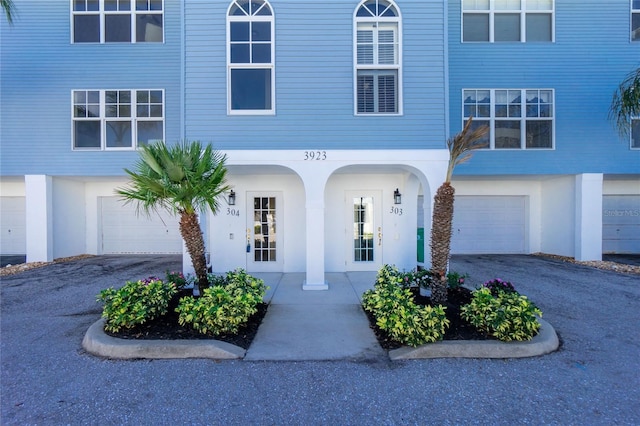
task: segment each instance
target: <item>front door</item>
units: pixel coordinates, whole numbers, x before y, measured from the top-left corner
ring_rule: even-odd
[[[381,220],[381,197],[379,191],[369,191],[363,192],[347,191],[346,196],[347,228],[347,239],[346,244],[347,248],[346,269],[353,271],[377,271],[382,265],[382,240],[383,234]]]
[[[248,192],[247,227],[246,233],[247,245],[247,271],[252,272],[281,272],[283,264],[282,232],[284,228],[282,218],[282,198],[280,193],[274,192],[266,193]]]

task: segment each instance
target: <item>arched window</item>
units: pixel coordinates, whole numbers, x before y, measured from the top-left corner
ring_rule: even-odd
[[[401,20],[399,10],[393,2],[385,0],[364,0],[358,6],[354,15],[354,56],[355,70],[354,74],[355,100],[355,111],[356,115],[375,114],[401,114]]]
[[[274,101],[275,95],[274,80],[274,18],[272,10],[267,0],[235,0],[230,5],[227,17],[227,57],[228,79],[228,110],[230,114],[273,114],[275,110]]]

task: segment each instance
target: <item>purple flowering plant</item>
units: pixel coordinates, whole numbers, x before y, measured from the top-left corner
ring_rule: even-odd
[[[178,271],[167,271],[166,274],[166,281],[169,282],[174,283],[175,286],[179,289],[181,289],[185,287],[187,283],[187,279],[182,272]]]
[[[512,283],[498,278],[488,281],[483,284],[483,287],[489,289],[494,297],[498,295],[499,292],[510,293],[517,293]]]

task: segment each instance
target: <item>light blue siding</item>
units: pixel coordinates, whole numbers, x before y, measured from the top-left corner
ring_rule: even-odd
[[[181,2],[165,1],[165,43],[115,44],[72,44],[70,33],[70,2],[62,0],[13,0],[18,14],[13,26],[9,26],[3,18],[0,23],[2,58],[0,66],[1,83],[1,150],[0,167],[2,175],[47,174],[56,175],[123,175],[123,167],[130,167],[138,157],[137,152],[87,152],[71,151],[71,91],[77,89],[165,89],[166,138],[170,141],[180,139],[181,77]]]
[[[227,115],[226,48],[226,18],[227,2],[215,2],[205,9],[199,3],[188,3],[186,10],[186,133],[189,138],[211,141],[220,149],[376,149],[443,148],[445,133],[445,114],[442,107],[445,96],[443,1],[413,1],[397,2],[403,16],[403,114],[399,116],[354,116],[353,63],[353,14],[358,2],[331,0],[322,3],[290,0],[272,0],[275,19],[275,67],[276,85],[275,116],[247,116]]]
[[[461,43],[461,14],[459,1],[449,1],[450,118],[451,133],[459,131],[462,125],[462,89],[470,88],[550,88],[555,90],[555,149],[540,151],[478,151],[471,161],[455,169],[458,175],[541,174],[610,173],[640,173],[640,150],[630,150],[629,140],[621,140],[607,117],[612,96],[617,86],[627,74],[640,65],[640,43],[629,42],[629,2],[625,0],[609,1],[570,1],[556,0],[555,23],[555,43]]]

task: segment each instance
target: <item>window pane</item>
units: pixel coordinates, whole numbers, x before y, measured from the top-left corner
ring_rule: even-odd
[[[514,148],[521,148],[520,137],[520,121],[495,121],[495,149]]]
[[[632,28],[631,39],[634,41],[640,41],[640,13],[633,13],[632,16]]]
[[[527,0],[527,10],[552,10],[553,8],[553,0]]]
[[[552,148],[552,121],[527,121],[526,126],[526,148]]]
[[[640,148],[640,119],[634,119],[636,120],[632,120],[631,137],[631,147],[634,148]]]
[[[163,140],[163,125],[162,121],[137,121],[137,134],[138,146],[142,146],[154,143],[154,142]]]
[[[357,64],[373,64],[373,45],[357,45]]]
[[[372,75],[359,75],[357,78],[357,111],[360,113],[374,112],[374,79]]]
[[[632,8],[635,9],[640,9],[640,0],[633,0],[633,3]]]
[[[253,51],[252,52],[252,63],[271,63],[271,44],[253,44],[252,47]]]
[[[494,9],[497,10],[520,10],[521,8],[521,4],[520,0],[495,0],[495,4]]]
[[[487,126],[488,128],[490,125],[490,121],[474,120],[473,121],[471,125],[470,130],[473,131],[483,126]],[[490,146],[490,132],[487,132],[479,141],[480,144],[482,148],[489,148]]]
[[[100,137],[100,121],[74,121],[74,148],[101,148]]]
[[[136,17],[136,42],[163,42],[163,18],[161,14],[149,14],[145,15],[139,13]]]
[[[466,10],[489,10],[489,0],[464,0],[463,3],[463,9]]]
[[[162,117],[163,115],[162,109],[163,109],[162,105],[151,105],[150,109],[150,113],[151,117]]]
[[[378,77],[378,101],[379,105],[378,112],[383,113],[393,113],[397,112],[396,103],[396,79],[395,75],[382,75]]]
[[[392,30],[380,30],[378,34],[378,44],[379,42],[378,51],[378,64],[396,64],[395,53],[395,32]]]
[[[550,14],[526,14],[526,41],[530,42],[533,41],[552,41],[552,19]]]
[[[463,41],[467,42],[480,41],[489,41],[489,14],[464,14],[463,19]]]
[[[250,46],[247,42],[246,44],[232,44],[230,48],[231,50],[231,60],[230,58],[231,63],[250,63]]]
[[[268,110],[272,109],[271,91],[271,69],[233,69],[231,72],[231,110]]]
[[[76,15],[74,18],[74,43],[91,42],[100,42],[100,24],[99,15]]]
[[[494,41],[520,41],[520,14],[496,14],[494,18]]]
[[[129,121],[106,121],[106,146],[109,148],[115,148],[132,147],[131,122]]]
[[[250,22],[230,22],[230,39],[232,42],[237,41],[250,41]]]
[[[105,42],[131,42],[131,15],[105,15]]]
[[[252,30],[251,37],[252,41],[271,41],[271,22],[252,22]]]

